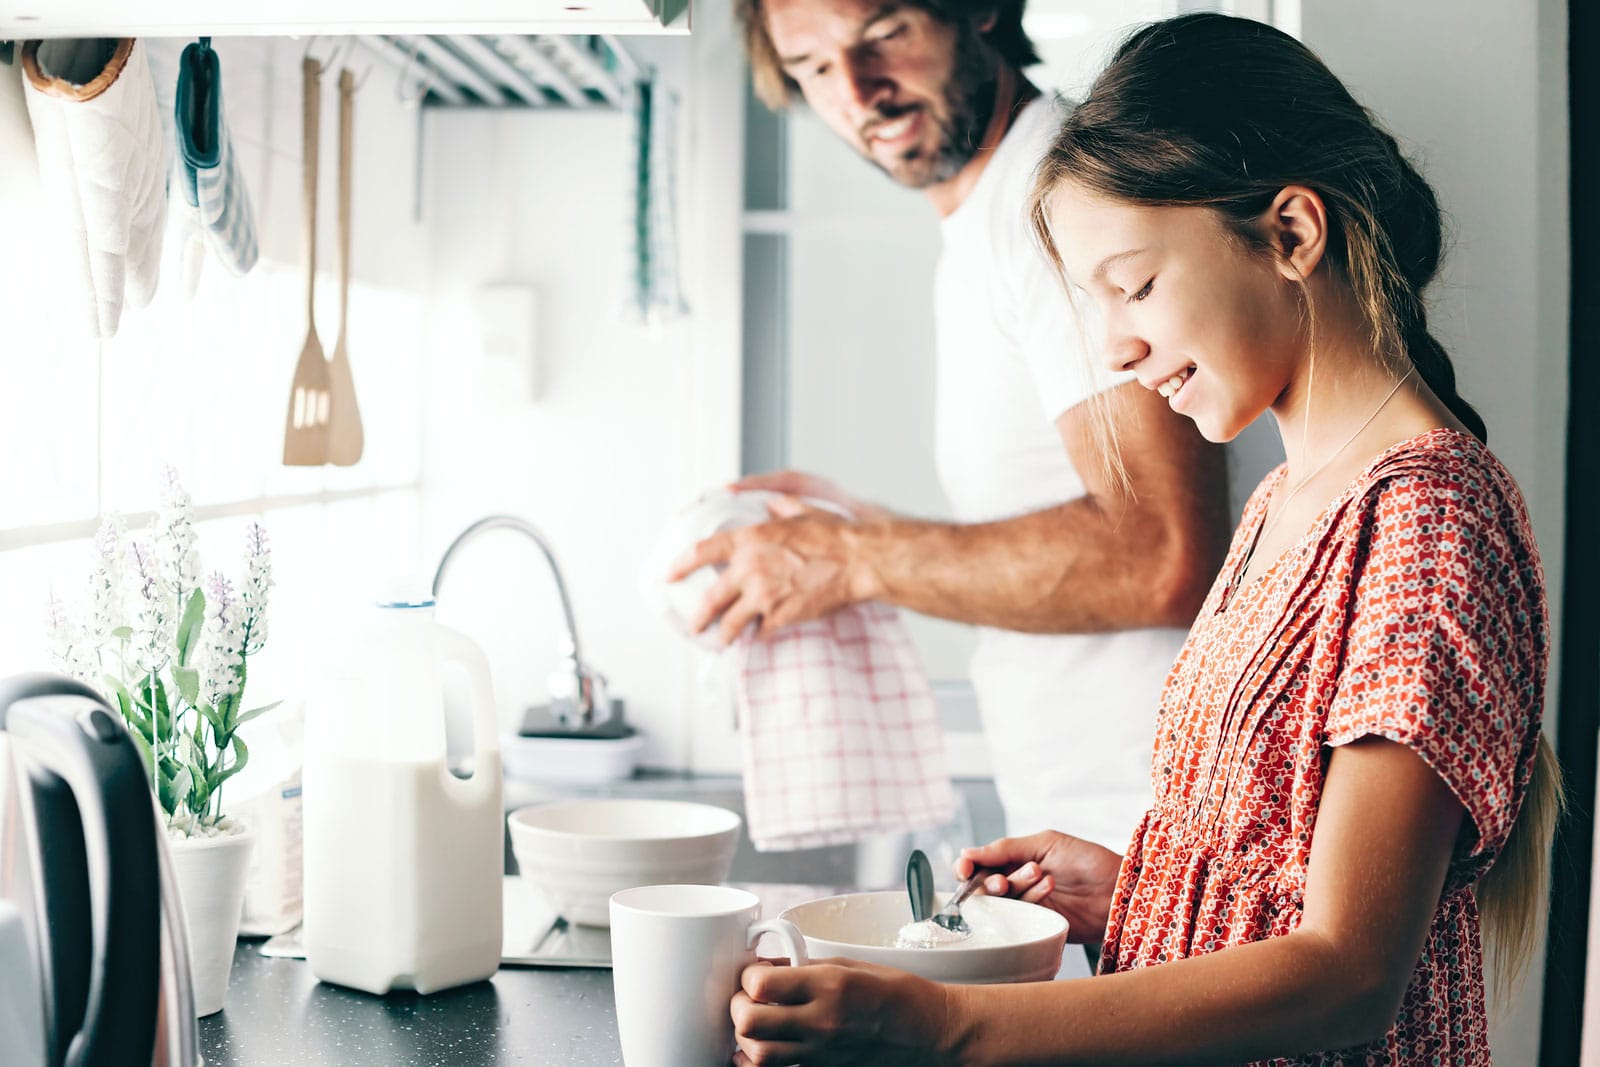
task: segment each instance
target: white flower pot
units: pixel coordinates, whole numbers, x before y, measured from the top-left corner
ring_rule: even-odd
[[[170,835],[168,839],[188,933],[197,1014],[200,1018],[223,1010],[239,928],[251,849],[255,835],[247,830],[240,833],[188,838]]]

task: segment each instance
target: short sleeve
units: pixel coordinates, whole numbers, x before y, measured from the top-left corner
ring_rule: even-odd
[[[1059,128],[1065,105],[1058,103],[1020,134],[1026,139],[1026,164],[1005,175],[994,199],[991,220],[997,268],[1001,283],[996,302],[996,326],[1009,337],[1026,365],[1045,417],[1050,421],[1099,392],[1133,378],[1130,373],[1112,374],[1101,362],[1098,346],[1100,331],[1087,302],[1070,298],[1064,281],[1032,231],[1026,210],[1036,168]]]
[[[1341,527],[1340,555],[1328,582],[1332,600],[1326,615],[1342,648],[1326,724],[1326,743],[1335,746],[1376,734],[1414,749],[1452,790],[1473,822],[1459,857],[1481,872],[1502,848],[1526,792],[1542,711],[1548,639],[1542,575],[1520,495],[1497,462],[1492,470],[1454,464],[1449,471],[1413,470],[1382,479],[1353,504]]]
[[[1114,375],[1101,365],[1096,340],[1098,333],[1090,309],[1069,298],[1065,285],[1042,251],[1031,242],[1019,257],[1013,276],[1014,294],[1018,312],[1016,341],[1036,387],[1043,412],[1051,421],[1095,394],[1132,378],[1130,374]]]

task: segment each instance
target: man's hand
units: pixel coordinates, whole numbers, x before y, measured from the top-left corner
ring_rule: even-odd
[[[779,497],[768,505],[774,520],[718,533],[699,542],[673,565],[667,580],[676,582],[704,565],[723,568],[689,625],[692,633],[703,632],[719,619],[718,634],[724,644],[730,644],[753,622],[760,622],[756,637],[764,638],[786,626],[819,618],[848,605],[872,598],[873,585],[870,573],[855,555],[852,534],[857,524],[833,512],[806,505],[793,496]],[[788,472],[767,478],[819,492],[817,497],[850,508],[877,510],[853,501],[823,480]],[[737,490],[758,488],[742,482],[731,487]]]
[[[1051,908],[1069,921],[1068,942],[1099,944],[1103,937],[1122,857],[1096,844],[1053,831],[1045,831],[1031,836],[1000,839],[980,847],[964,849],[954,868],[958,878],[965,879],[980,867],[996,870],[983,881],[981,889],[990,895],[1015,897]]]
[[[734,1062],[741,1067],[757,1065],[872,1065],[953,1063],[947,1051],[953,1019],[947,1008],[945,987],[905,972],[847,959],[830,959],[795,968],[761,961],[746,968],[730,1008],[739,1050]]]

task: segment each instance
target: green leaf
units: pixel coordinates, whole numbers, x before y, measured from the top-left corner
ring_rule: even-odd
[[[111,636],[119,640],[127,640],[132,637],[134,631],[131,626],[120,626],[111,631]]]
[[[182,767],[174,777],[172,787],[175,796],[187,800],[190,796],[194,782],[193,775],[189,767]]]
[[[174,815],[188,790],[180,794],[176,788],[179,772],[187,769],[174,765],[170,770],[163,764],[158,780],[157,795],[163,809],[169,817]]]
[[[152,713],[159,736],[166,737],[172,733],[172,719],[165,688],[159,677],[148,675],[141,682],[138,688],[136,699],[146,711]]]
[[[214,788],[209,780],[210,776],[194,778],[188,798],[189,810],[198,817],[204,815]]]
[[[107,674],[105,681],[116,697],[119,710],[124,720],[133,727],[132,732],[142,740],[147,740],[150,734],[150,717],[142,712],[121,681]]]
[[[189,705],[197,705],[199,701],[199,673],[197,669],[182,666],[174,665],[172,669],[172,674],[178,690],[180,698]]]
[[[201,714],[212,727],[219,739],[223,735],[225,726],[224,713],[210,705],[202,704],[197,707]]]
[[[229,737],[236,731],[243,720],[239,716],[239,709],[242,703],[248,679],[248,657],[241,657],[236,669],[236,675],[238,684],[236,690],[228,699],[227,716],[226,723]]]
[[[280,700],[247,711],[240,715],[232,725],[235,730],[244,724],[275,708],[284,702]]]
[[[138,730],[129,731],[139,751],[148,782],[154,788],[155,777],[154,772],[154,757],[148,741]]]
[[[244,769],[248,762],[249,750],[242,739],[235,736],[232,742],[235,758],[233,762],[223,770],[217,780],[218,785]]]
[[[191,595],[183,614],[177,631],[178,661],[180,666],[187,666],[192,649],[198,639],[205,610],[205,600],[202,590],[196,589]]]

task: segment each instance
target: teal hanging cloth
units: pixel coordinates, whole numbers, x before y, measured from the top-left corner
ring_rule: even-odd
[[[635,159],[631,222],[632,250],[627,306],[630,317],[655,327],[684,315],[688,310],[681,293],[677,274],[675,160],[676,102],[670,92],[658,92],[653,72],[633,85],[635,121]]]
[[[220,62],[207,37],[183,50],[175,98],[178,182],[190,215],[191,232],[184,255],[184,280],[191,294],[198,280],[199,262],[207,247],[232,274],[243,275],[253,268],[259,257],[254,215],[224,117]]]

